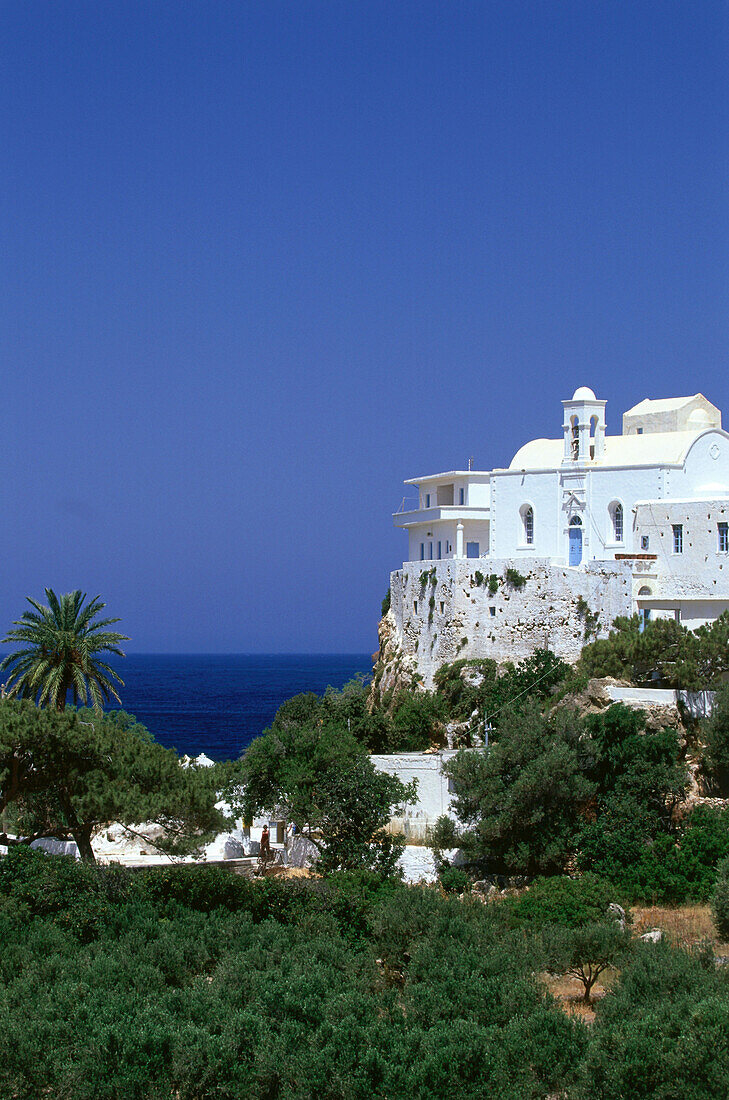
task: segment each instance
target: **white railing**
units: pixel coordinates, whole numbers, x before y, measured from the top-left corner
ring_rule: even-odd
[[[406,512],[419,510],[419,498],[410,498],[404,497],[394,514],[400,514]]]

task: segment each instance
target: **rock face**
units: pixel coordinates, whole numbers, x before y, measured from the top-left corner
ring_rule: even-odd
[[[372,709],[381,708],[387,711],[400,689],[418,687],[420,681],[414,656],[404,652],[394,613],[390,609],[380,621],[378,629],[379,651],[374,656],[373,680],[370,696],[370,705]]]

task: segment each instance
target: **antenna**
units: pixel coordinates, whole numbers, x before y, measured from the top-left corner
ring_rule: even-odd
[[[469,472],[472,470],[473,456],[470,456],[468,462],[468,468]]]

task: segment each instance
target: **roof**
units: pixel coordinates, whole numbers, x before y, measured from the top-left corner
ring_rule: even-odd
[[[645,399],[640,402],[627,411],[625,415],[653,413],[663,413],[676,410],[681,408],[698,397],[702,397],[704,395],[698,394],[688,396],[675,398],[657,399]]]
[[[489,479],[490,475],[490,471],[467,470],[453,470],[446,472],[408,479],[404,481],[404,484],[411,485],[419,485],[428,482],[451,478]]]
[[[605,454],[598,461],[601,466],[619,466],[681,464],[692,444],[706,429],[691,431],[649,433],[638,435],[605,436]],[[516,453],[509,466],[509,470],[556,468],[562,465],[564,450],[564,440],[537,439],[527,443]]]

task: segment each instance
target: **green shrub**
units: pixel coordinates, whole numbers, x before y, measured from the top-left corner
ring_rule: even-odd
[[[488,589],[490,594],[494,596],[497,592],[499,587],[499,578],[497,574],[490,574],[488,580]]]
[[[720,936],[725,940],[729,940],[729,857],[720,863],[716,882],[712,898],[712,909],[717,930]]]
[[[385,596],[382,601],[381,606],[381,614],[383,617],[387,614],[390,609],[391,603],[391,590],[389,587]]]
[[[461,894],[469,890],[471,883],[468,874],[461,868],[453,866],[443,867],[440,873],[439,878],[440,885],[447,894]]]
[[[485,582],[485,578],[482,572],[477,569],[474,574],[474,578],[477,586],[481,587]]]
[[[505,574],[505,580],[508,585],[514,589],[519,590],[525,586],[526,582],[526,578],[516,569],[512,567],[507,567]]]
[[[715,698],[713,712],[710,718],[701,724],[700,736],[704,746],[702,756],[702,771],[714,788],[722,794],[729,794],[729,683],[718,687]]]
[[[673,949],[661,943],[637,945],[621,966],[619,977],[598,1007],[581,1067],[579,1086],[569,1094],[585,1100],[610,1100],[615,1097],[646,1098],[653,1100],[705,1100],[726,1095],[726,1084],[729,1079],[729,984],[726,973],[716,969],[712,958],[706,954]]]
[[[537,928],[550,924],[558,924],[565,927],[574,928],[606,921],[609,903],[619,901],[615,888],[610,882],[590,872],[573,879],[563,876],[542,877],[534,881],[528,891],[515,900],[508,901],[512,917],[518,924]]]

